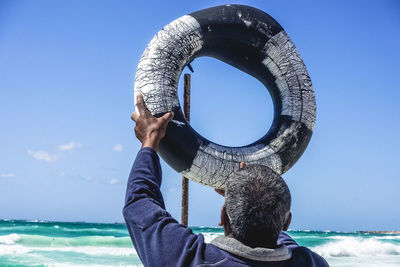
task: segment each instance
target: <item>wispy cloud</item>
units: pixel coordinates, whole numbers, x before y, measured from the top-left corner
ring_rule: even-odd
[[[27,152],[30,156],[37,160],[49,162],[52,162],[58,160],[62,155],[62,153],[64,153],[68,151],[71,151],[81,146],[82,145],[74,141],[71,141],[70,143],[58,145],[54,150],[53,148],[53,152],[49,152],[44,150],[30,150],[30,148]]]
[[[15,174],[13,173],[0,173],[0,177],[8,178],[15,177]]]
[[[113,185],[117,183],[118,183],[118,179],[113,178],[109,180],[109,184]]]
[[[61,156],[57,154],[50,154],[50,153],[43,150],[38,150],[36,151],[32,150],[28,150],[27,153],[32,157],[37,160],[51,162],[56,160]]]
[[[114,144],[113,151],[120,152],[123,150],[123,146],[120,144],[116,144],[115,146]]]
[[[66,144],[60,145],[59,144],[58,149],[61,151],[71,151],[81,146],[79,143],[72,141]]]

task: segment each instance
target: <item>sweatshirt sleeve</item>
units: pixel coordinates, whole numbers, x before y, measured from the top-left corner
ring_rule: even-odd
[[[125,203],[123,213],[126,224],[133,243],[140,258],[145,266],[188,266],[193,260],[196,255],[201,255],[204,253],[199,253],[204,244],[204,236],[193,234],[191,230],[179,223],[166,211],[164,201],[160,189],[162,176],[159,158],[156,152],[150,148],[143,148],[139,151],[133,166],[128,181]]]

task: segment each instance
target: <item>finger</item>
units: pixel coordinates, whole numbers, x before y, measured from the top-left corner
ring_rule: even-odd
[[[147,109],[144,102],[143,95],[140,93],[138,93],[136,99],[136,105],[140,115],[144,115],[147,111]]]
[[[139,118],[139,114],[137,112],[133,112],[131,115],[131,119],[136,122],[137,122],[138,118]]]
[[[245,162],[240,162],[239,168],[242,169],[246,166]]]
[[[172,120],[174,116],[174,112],[170,111],[172,112],[169,112],[165,114],[161,117],[160,118],[161,121],[162,119],[163,123],[168,123]]]

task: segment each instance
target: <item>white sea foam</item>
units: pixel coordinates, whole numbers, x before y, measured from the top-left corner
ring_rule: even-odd
[[[51,221],[49,221],[38,219],[33,219],[31,220],[26,220],[26,222],[33,223],[39,223],[37,222],[42,223],[46,223]]]
[[[0,244],[7,245],[12,245],[19,241],[21,238],[21,236],[17,234],[13,233],[8,235],[0,236]]]
[[[26,253],[30,251],[29,249],[21,245],[1,245],[0,243],[0,256],[3,255],[7,255],[22,254]]]
[[[295,240],[310,239],[317,239],[321,238],[320,236],[316,235],[304,235],[304,236],[292,234],[291,235]]]
[[[133,256],[137,255],[137,254],[134,248],[129,248],[107,247],[88,246],[74,247],[27,247],[20,245],[0,245],[0,255],[19,254],[24,254],[29,252],[34,253],[46,251],[47,252],[69,252],[80,253],[95,256],[99,255],[118,256]]]
[[[349,238],[348,236],[330,236],[326,238],[332,239],[339,240],[345,240]],[[354,238],[353,236],[352,238]]]
[[[82,267],[93,266],[100,267],[98,266],[105,267],[114,267],[117,265],[106,265],[100,264],[102,265],[96,264],[83,264],[85,265],[79,264],[71,264],[73,263],[62,264],[56,263],[58,264],[49,264],[45,266],[50,267]],[[117,266],[122,267],[141,267],[144,265],[126,265],[124,264],[120,265],[120,264]]]
[[[312,250],[324,257],[357,257],[395,255],[400,255],[400,245],[389,243],[382,242],[373,238],[366,239],[353,237],[346,237],[341,239],[343,240],[330,242],[326,244],[312,248]]]
[[[31,249],[33,251],[47,251],[68,252],[72,252],[85,254],[90,255],[100,255],[121,256],[130,256],[137,255],[137,254],[134,248],[127,248],[109,247],[87,246],[83,246],[79,247],[49,247],[45,248],[43,247]]]
[[[44,247],[36,246],[24,246],[16,243],[23,238],[36,238],[40,241],[42,239],[48,239],[48,237],[21,235],[13,233],[8,235],[0,236],[0,255],[15,254],[21,254],[29,252],[51,251],[64,252],[72,252],[81,253],[89,255],[102,255],[121,256],[125,256],[138,255],[133,247],[100,246],[95,245],[96,242],[94,242],[98,237],[92,237],[94,244],[94,246],[87,245],[85,246],[70,246],[67,238],[64,245],[58,246],[42,246]],[[116,239],[115,237],[111,237],[112,239]]]
[[[16,244],[21,238],[21,236],[17,234],[13,233],[8,235],[0,236],[0,255],[18,254],[22,254],[27,252],[30,250],[20,245],[16,245]]]
[[[219,236],[223,236],[223,235],[221,232],[220,234],[216,233],[210,234],[212,233],[202,233],[204,237],[205,242],[208,243],[209,243],[214,239]]]

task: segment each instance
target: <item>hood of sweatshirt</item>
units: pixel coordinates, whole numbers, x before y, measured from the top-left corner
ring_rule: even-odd
[[[258,247],[254,248],[245,245],[239,241],[231,237],[222,236],[215,239],[210,243],[219,248],[235,255],[248,259],[258,261],[281,261],[285,260],[290,259],[292,255],[290,250],[285,245],[281,245],[274,249]]]

